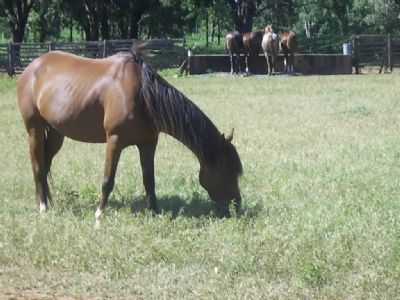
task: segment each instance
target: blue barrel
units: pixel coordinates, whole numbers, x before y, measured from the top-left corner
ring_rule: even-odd
[[[343,46],[343,55],[352,55],[352,43],[348,42],[350,43],[345,43],[341,46]]]

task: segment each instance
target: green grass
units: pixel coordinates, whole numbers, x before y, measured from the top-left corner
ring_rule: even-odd
[[[169,81],[196,102],[223,132],[235,128],[234,140],[246,171],[240,182],[244,202],[243,215],[237,218],[219,219],[214,216],[213,205],[197,181],[198,164],[191,152],[170,137],[161,136],[156,158],[157,193],[163,214],[154,217],[143,210],[143,190],[137,150],[131,148],[123,153],[119,167],[114,191],[100,230],[94,230],[94,211],[99,197],[105,145],[90,145],[67,140],[55,160],[53,170],[55,207],[45,216],[40,216],[35,205],[34,190],[25,132],[15,102],[15,80],[0,79],[0,170],[0,296],[15,296],[37,298],[69,296],[89,298],[172,299],[178,298],[209,299],[396,299],[400,293],[400,128],[399,75],[376,76],[248,77],[213,76],[168,77]]]

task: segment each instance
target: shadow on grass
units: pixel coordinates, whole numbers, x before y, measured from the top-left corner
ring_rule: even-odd
[[[216,217],[216,213],[215,204],[210,200],[202,197],[195,193],[187,199],[183,199],[182,197],[174,195],[170,196],[161,197],[157,199],[157,203],[161,214],[171,214],[172,218],[175,218],[179,216],[192,217],[212,216]],[[147,201],[146,197],[142,196],[134,199],[131,205],[131,210],[133,214],[141,213],[147,211]]]
[[[222,215],[218,211],[217,207],[213,201],[194,192],[191,196],[184,198],[177,195],[158,197],[157,202],[161,214],[169,214],[174,218],[181,216],[191,218],[193,217],[198,218],[205,216],[220,218]],[[90,197],[86,197],[89,195],[81,195],[76,191],[66,191],[58,195],[58,199],[55,203],[55,207],[60,213],[69,212],[76,216],[82,216],[93,213],[97,208],[99,200],[95,194]],[[108,202],[107,209],[114,210],[124,210],[129,209],[133,215],[147,212],[147,199],[144,195],[133,199],[120,194],[119,197],[112,196]],[[252,218],[257,216],[262,209],[258,206],[252,208],[244,207],[241,211],[238,216],[244,216]]]

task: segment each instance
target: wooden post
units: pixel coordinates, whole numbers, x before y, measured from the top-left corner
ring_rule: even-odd
[[[392,58],[392,41],[391,36],[392,35],[388,34],[387,41],[387,53],[388,57],[387,62],[387,68],[391,69],[390,70],[391,73],[393,69]]]
[[[107,56],[107,40],[103,40],[103,51],[102,55],[104,56],[102,56],[103,58]]]
[[[8,44],[8,69],[7,71],[9,76],[13,76],[15,74],[14,65],[14,57],[15,57],[13,44],[14,43],[10,42]]]
[[[353,59],[353,65],[355,68],[356,75],[357,74],[361,73],[359,71],[359,36],[353,36],[352,40],[353,56],[352,61]]]

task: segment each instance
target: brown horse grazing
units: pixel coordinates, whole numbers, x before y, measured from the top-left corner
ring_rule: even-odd
[[[274,71],[275,73],[276,60],[279,50],[279,40],[277,34],[274,33],[271,25],[270,25],[265,28],[265,30],[262,41],[262,47],[267,63],[267,74],[272,75]]]
[[[233,31],[235,32],[231,32],[226,35],[225,48],[228,52],[230,57],[231,71],[231,75],[235,72],[240,73],[241,71],[240,54],[243,48],[242,34],[237,31]],[[235,64],[234,62],[233,56],[236,55],[236,62]],[[234,67],[236,63],[237,68]]]
[[[285,64],[285,70],[283,70],[287,73],[293,73],[294,71],[294,53],[296,52],[297,48],[297,42],[296,33],[292,31],[288,32],[284,32],[281,34],[280,41],[280,48],[284,55],[285,61],[284,66]]]
[[[180,141],[193,151],[200,163],[199,181],[219,208],[226,208],[231,199],[235,199],[234,203],[239,209],[241,199],[238,178],[242,171],[242,165],[238,154],[232,142],[232,135],[226,138],[197,106],[162,78],[145,63],[135,51],[116,55],[103,59],[88,59],[57,51],[45,54],[33,61],[25,70],[18,81],[18,103],[28,134],[30,153],[36,191],[36,196],[41,212],[47,210],[50,193],[47,179],[53,158],[61,147],[65,136],[78,141],[92,143],[106,143],[106,152],[102,195],[95,215],[97,225],[106,206],[109,195],[112,191],[119,158],[122,150],[130,145],[136,145],[139,150],[144,184],[149,206],[153,211],[158,211],[155,193],[154,166],[154,156],[159,134],[163,132],[172,136]]]
[[[261,50],[261,45],[263,37],[263,32],[261,31],[257,31],[253,32],[243,33],[243,48],[245,56],[246,69],[246,73],[249,73],[248,60],[249,56],[258,56],[262,49]]]

